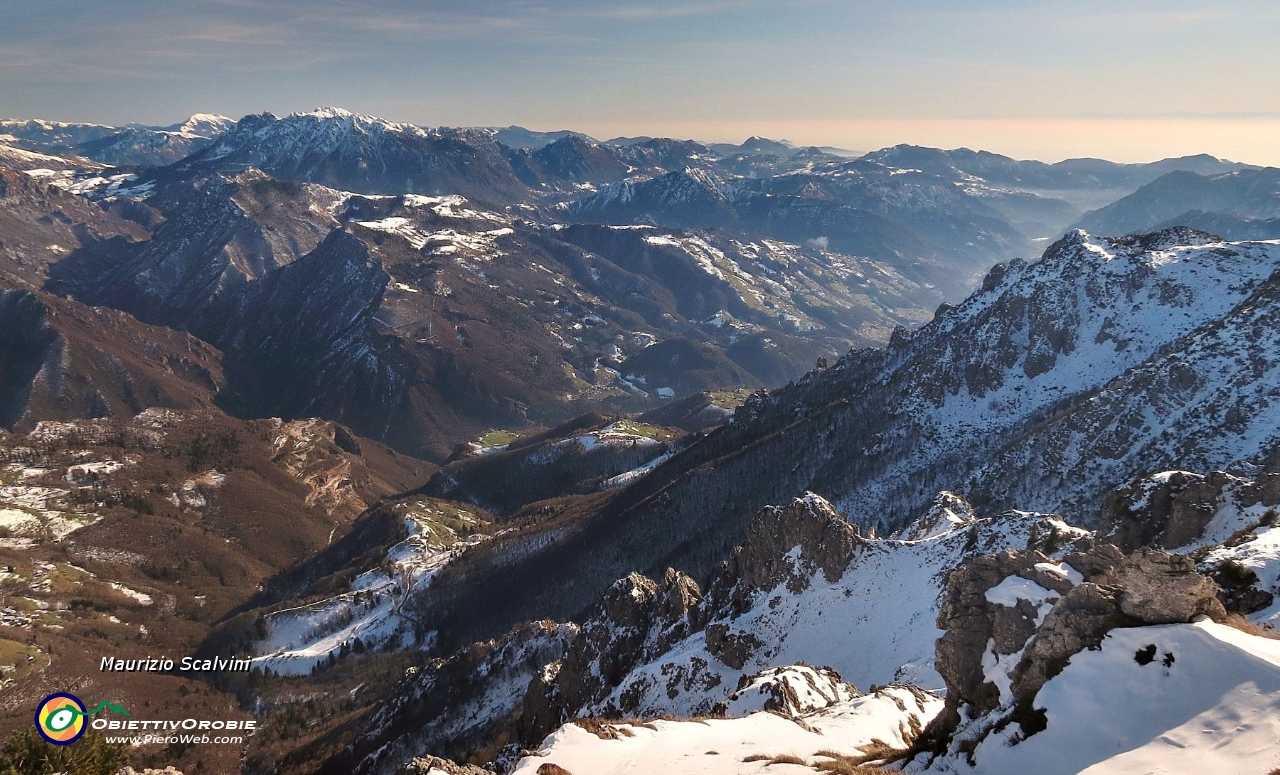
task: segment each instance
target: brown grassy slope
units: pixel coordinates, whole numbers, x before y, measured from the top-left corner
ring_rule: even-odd
[[[44,426],[31,436],[0,433],[0,502],[53,490],[45,509],[93,523],[55,541],[40,533],[10,533],[0,544],[0,571],[12,565],[17,580],[2,607],[30,621],[0,628],[0,640],[31,647],[31,666],[0,692],[0,737],[28,724],[36,702],[53,691],[73,691],[87,701],[113,700],[130,709],[137,718],[183,718],[200,713],[243,718],[234,696],[184,676],[99,672],[101,657],[135,658],[164,655],[176,660],[193,652],[215,622],[254,593],[266,578],[323,548],[333,536],[341,536],[367,503],[425,480],[431,468],[324,422],[241,421],[213,411],[150,412],[130,422],[103,420]],[[137,763],[162,762],[193,770],[202,758],[207,772],[236,771],[239,752],[208,746],[183,752],[143,749],[134,757]],[[72,466],[109,461],[123,464],[118,470],[93,474]]]

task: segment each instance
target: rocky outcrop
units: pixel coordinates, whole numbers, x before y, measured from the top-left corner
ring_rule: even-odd
[[[842,576],[863,541],[858,529],[838,513],[830,503],[818,495],[807,493],[784,506],[769,506],[760,511],[748,527],[742,544],[722,567],[712,585],[712,593],[716,606],[727,605],[734,611],[743,611],[756,592],[775,588],[784,581],[793,593],[805,590],[816,570],[821,570],[825,579],[834,582]]]
[[[1138,480],[1110,495],[1101,510],[1098,536],[1128,552],[1147,547],[1173,549],[1191,545],[1201,538],[1215,515],[1228,501],[1241,509],[1257,505],[1274,506],[1280,503],[1280,473],[1264,472],[1252,482],[1220,471],[1203,474],[1181,471],[1168,471]]]
[[[1192,559],[1155,550],[1142,550],[1127,556],[1113,545],[1101,544],[1067,554],[1061,564],[1036,551],[1009,551],[969,560],[948,576],[946,598],[937,623],[947,631],[937,644],[936,667],[948,686],[946,708],[926,731],[930,744],[942,749],[963,718],[976,719],[990,714],[1017,720],[1028,736],[1044,728],[1046,721],[1034,708],[1036,693],[1080,651],[1099,647],[1107,632],[1115,628],[1188,622],[1202,615],[1221,621],[1226,613],[1217,597],[1217,584],[1196,572]]]
[[[1220,502],[1223,486],[1235,478],[1219,472],[1207,476],[1181,471],[1176,471],[1137,481],[1111,494],[1104,503],[1099,522],[1098,535],[1128,552],[1141,547],[1176,548],[1190,543],[1201,535],[1216,511]]]
[[[797,718],[862,695],[856,687],[844,681],[836,671],[830,668],[796,665],[766,669],[753,675],[743,676],[738,687],[729,697],[726,703],[726,715],[739,716],[762,710],[793,718]]]
[[[705,624],[700,615],[701,590],[690,577],[669,569],[660,583],[634,573],[614,584],[583,623],[580,633],[562,660],[534,678],[523,701],[523,711],[518,726],[519,738],[529,744],[535,744],[581,709],[599,702],[636,666],[668,650],[671,646]]]
[[[971,504],[961,496],[949,491],[939,493],[931,507],[900,534],[903,540],[922,540],[973,523],[977,518]]]
[[[1197,573],[1193,561],[1188,557],[1168,554],[1157,550],[1140,550],[1093,577],[1092,581],[1100,586],[1118,589],[1117,603],[1124,614],[1145,625],[1188,622],[1201,614],[1220,620],[1226,614],[1217,598],[1217,588],[1211,579]]]
[[[984,664],[990,652],[997,656],[1016,655],[1036,632],[1037,608],[1030,599],[1020,599],[1014,606],[1004,606],[991,600],[987,593],[1009,577],[1024,578],[1061,597],[1072,588],[1067,579],[1036,567],[1050,562],[1049,558],[1039,552],[1005,551],[995,555],[980,556],[966,562],[949,575],[943,605],[938,616],[938,626],[946,631],[936,646],[936,668],[947,682],[949,700],[947,708],[969,706],[977,713],[985,713],[999,706],[1001,698],[997,687],[988,681]]]
[[[509,739],[515,718],[521,711],[522,691],[540,674],[563,658],[579,632],[577,625],[541,621],[520,625],[502,639],[474,644],[447,659],[435,660],[421,668],[410,668],[388,702],[371,718],[366,732],[330,763],[336,771],[388,774],[397,773],[405,761],[428,750],[449,757],[463,757],[483,745],[497,746]]]
[[[493,775],[493,771],[472,765],[460,765],[450,760],[430,755],[422,757],[415,757],[400,771],[399,775]]]

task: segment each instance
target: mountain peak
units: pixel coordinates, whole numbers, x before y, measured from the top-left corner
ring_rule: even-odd
[[[219,114],[195,113],[185,121],[166,127],[166,131],[174,132],[185,137],[210,139],[234,127],[237,122],[233,119]]]
[[[743,151],[754,153],[763,153],[785,155],[795,150],[795,145],[785,140],[774,140],[758,136],[751,136],[738,147]]]
[[[357,114],[347,109],[335,106],[317,108],[311,111],[303,112],[295,112],[289,117],[306,118],[329,119],[354,118],[372,118]]]

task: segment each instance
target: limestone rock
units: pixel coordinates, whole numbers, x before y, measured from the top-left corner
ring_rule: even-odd
[[[1101,544],[1068,554],[1062,567],[1032,549],[972,557],[950,574],[937,624],[946,631],[936,645],[936,667],[948,687],[946,707],[925,732],[929,746],[944,746],[964,715],[973,720],[1009,703],[1025,734],[1035,734],[1046,721],[1034,711],[1034,698],[1047,681],[1063,670],[1075,653],[1098,647],[1113,628],[1188,622],[1202,615],[1221,620],[1226,614],[1217,597],[1217,584],[1195,571],[1192,559],[1147,548],[1127,556],[1113,545]],[[996,670],[1006,673],[1009,695],[1001,696]],[[1006,671],[1004,657],[1017,657],[1013,671]],[[1005,584],[1018,594],[1001,594]]]
[[[717,623],[706,627],[706,643],[708,651],[727,666],[740,670],[763,644],[760,640],[750,633],[732,631],[726,624]]]
[[[1265,472],[1251,482],[1216,470],[1206,475],[1181,471],[1172,471],[1141,479],[1112,493],[1102,507],[1098,532],[1100,539],[1112,543],[1127,552],[1142,548],[1174,549],[1188,545],[1199,539],[1217,511],[1223,505],[1228,489],[1232,501],[1244,508],[1259,504],[1270,506],[1280,504],[1280,473]]]
[[[1208,476],[1186,472],[1176,471],[1157,477],[1147,478],[1115,491],[1106,499],[1101,514],[1098,533],[1102,539],[1115,544],[1125,552],[1146,547],[1174,548],[1186,545],[1200,536],[1218,508],[1223,484],[1232,477],[1219,473]]]
[[[460,765],[446,759],[428,755],[428,756],[414,758],[401,770],[401,775],[493,775],[493,771],[472,765]]]
[[[756,592],[772,589],[785,581],[793,592],[804,591],[814,570],[821,569],[826,580],[834,582],[842,576],[863,540],[856,527],[838,513],[830,503],[813,493],[807,493],[783,507],[765,507],[751,523],[742,545],[720,571],[711,591],[714,596],[724,598],[737,610],[743,610],[748,598]],[[798,547],[798,562],[791,553]]]
[[[517,732],[522,741],[532,746],[581,709],[602,701],[634,667],[664,651],[702,625],[700,610],[701,590],[695,581],[683,573],[669,569],[660,583],[635,572],[613,584],[583,623],[580,633],[564,658],[533,679],[524,698]]]
[[[763,710],[794,718],[821,710],[835,703],[847,701],[861,695],[856,687],[844,681],[836,671],[829,668],[796,665],[766,669],[756,674],[743,676],[736,690],[730,695],[726,704],[726,714],[736,717]]]
[[[1216,620],[1225,619],[1226,612],[1217,598],[1217,585],[1210,579],[1196,572],[1193,561],[1187,557],[1169,554],[1155,550],[1141,550],[1128,557],[1123,563],[1098,577],[1098,583],[1118,588],[1120,609],[1126,614],[1144,625],[1187,622],[1199,615],[1206,615]]]

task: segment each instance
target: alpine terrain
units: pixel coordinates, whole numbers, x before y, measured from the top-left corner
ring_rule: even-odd
[[[0,120],[0,737],[0,773],[109,772],[378,775],[621,775],[625,773],[1280,773],[1280,171],[1198,155],[1133,165],[1078,158],[1051,164],[978,151],[899,145],[862,154],[753,136],[741,144],[492,127],[418,126],[332,107],[283,115],[200,115],[166,126]],[[61,692],[139,720],[222,719],[252,733],[218,746],[160,737],[123,743],[93,727],[74,747],[49,745],[31,727],[36,706]]]

